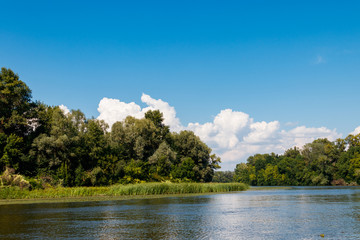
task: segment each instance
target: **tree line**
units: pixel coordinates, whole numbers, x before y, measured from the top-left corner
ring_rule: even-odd
[[[257,154],[248,158],[246,163],[237,164],[234,173],[234,180],[256,186],[268,186],[291,185],[295,186],[302,185],[360,185],[360,134],[355,135],[350,135],[343,139],[338,139],[334,142],[327,139],[318,139],[305,145],[300,149],[295,147],[287,150],[283,155],[272,154]]]
[[[64,186],[87,186],[106,185],[116,183],[129,183],[151,181],[175,181],[210,182],[214,175],[214,170],[219,168],[220,158],[211,153],[211,149],[196,136],[192,131],[170,132],[169,127],[163,124],[163,114],[157,110],[147,112],[144,118],[139,119],[129,116],[123,121],[116,122],[110,129],[105,122],[93,118],[89,119],[79,110],[73,110],[69,113],[65,113],[57,106],[50,106],[38,101],[32,101],[31,90],[11,69],[2,68],[0,74],[0,171],[3,172],[9,169],[28,178],[40,179],[44,182],[60,184]]]

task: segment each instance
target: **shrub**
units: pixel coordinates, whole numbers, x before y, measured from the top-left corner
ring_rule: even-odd
[[[340,178],[341,179],[335,179],[331,181],[331,185],[336,186],[346,186],[347,184],[344,179]]]
[[[38,179],[31,179],[29,180],[30,188],[31,190],[38,189],[44,189],[42,184],[40,180]]]
[[[15,170],[10,168],[6,168],[6,169],[2,175],[0,177],[1,186],[16,186],[21,188],[22,189],[29,189],[31,185],[30,184],[27,180],[25,180],[23,176],[18,174],[15,174]]]

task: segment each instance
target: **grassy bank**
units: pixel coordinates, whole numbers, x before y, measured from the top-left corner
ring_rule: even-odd
[[[236,191],[242,191],[248,189],[247,185],[240,183],[143,183],[139,184],[117,185],[102,187],[81,187],[65,188],[63,187],[51,188],[40,190],[39,189],[30,191],[28,190],[22,190],[17,187],[4,187],[0,188],[0,199],[32,199],[55,198],[93,197],[109,197],[124,196],[151,195],[174,194],[208,193],[212,193]]]

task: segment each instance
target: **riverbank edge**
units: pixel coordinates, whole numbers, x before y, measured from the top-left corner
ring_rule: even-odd
[[[116,196],[102,196],[80,197],[73,197],[51,198],[44,198],[22,199],[0,199],[0,206],[20,204],[31,204],[54,203],[65,203],[88,202],[96,202],[119,201],[133,200],[152,199],[166,198],[177,197],[188,197],[201,196],[221,194],[230,194],[233,192],[208,192],[206,193],[198,193],[180,194],[176,194],[142,195],[138,195]]]
[[[241,183],[141,183],[139,184],[116,185],[101,187],[81,187],[67,188],[63,187],[44,189],[30,190],[22,190],[16,187],[12,187],[0,188],[0,205],[31,203],[60,202],[98,201],[124,200],[152,198],[179,196],[189,196],[229,192],[242,191],[249,189],[248,185]]]

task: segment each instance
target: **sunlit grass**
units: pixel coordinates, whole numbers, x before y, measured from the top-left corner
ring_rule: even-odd
[[[248,189],[248,185],[241,183],[170,183],[146,183],[122,185],[115,185],[104,187],[75,187],[69,188],[61,187],[31,190],[22,190],[17,187],[4,187],[0,188],[0,199],[28,199],[51,198],[81,197],[104,196],[124,196],[147,195],[176,194],[207,193],[214,193],[236,191],[242,191]]]

